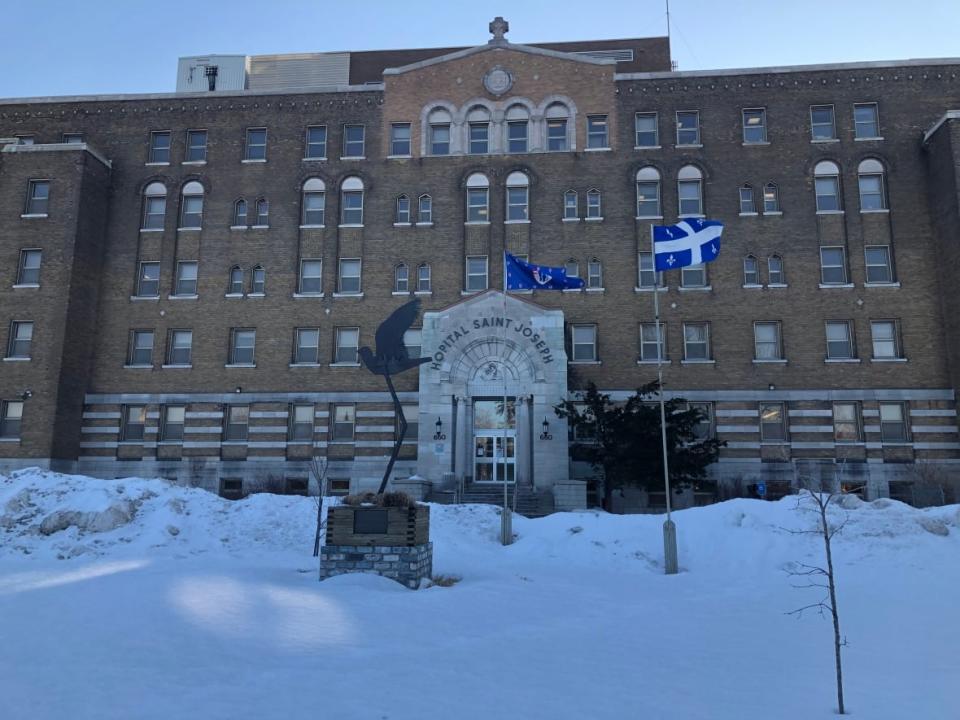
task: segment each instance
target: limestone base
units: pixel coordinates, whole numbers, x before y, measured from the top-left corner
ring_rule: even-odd
[[[425,544],[409,546],[376,546],[326,545],[321,547],[320,580],[347,573],[370,573],[393,579],[411,589],[418,589],[423,579],[432,577],[432,541]]]

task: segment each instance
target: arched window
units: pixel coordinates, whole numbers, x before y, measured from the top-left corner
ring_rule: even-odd
[[[579,262],[574,258],[570,258],[564,263],[564,268],[567,278],[580,278],[579,266]]]
[[[256,226],[261,227],[269,227],[269,202],[264,198],[259,198],[256,203]]]
[[[314,227],[323,227],[325,223],[325,182],[319,178],[310,178],[304,184],[302,190],[302,217],[301,222],[303,226]]]
[[[162,230],[164,226],[167,190],[163,183],[157,182],[151,182],[144,190],[142,229],[149,230]]]
[[[743,282],[744,286],[760,286],[760,282],[759,269],[757,259],[754,255],[747,255],[743,261],[743,271],[744,275]]]
[[[506,201],[507,207],[506,218],[507,222],[529,222],[529,178],[524,172],[513,172],[507,177],[506,186]]]
[[[565,104],[557,102],[548,106],[545,112],[547,150],[552,152],[565,151],[571,147],[568,137],[569,120],[570,112]]]
[[[230,269],[227,295],[242,295],[244,290],[244,275],[240,266],[234,266]]]
[[[394,279],[394,292],[399,293],[405,293],[409,292],[409,269],[407,265],[403,263],[401,263],[395,266]]]
[[[637,198],[637,218],[658,218],[662,217],[660,194],[661,175],[656,168],[648,166],[638,170],[636,178]]]
[[[251,275],[251,294],[258,295],[263,295],[265,292],[265,269],[260,265],[258,265],[253,268]]]
[[[431,268],[429,264],[423,263],[418,266],[417,281],[416,292],[432,292],[431,273]]]
[[[780,256],[775,254],[768,257],[768,284],[773,286],[786,285],[783,260]]]
[[[506,113],[506,131],[507,135],[506,142],[507,151],[511,153],[527,153],[529,148],[529,110],[522,105],[517,104],[510,107]]]
[[[763,191],[764,213],[767,214],[780,212],[779,191],[778,186],[772,182],[766,184]]]
[[[579,220],[578,193],[572,189],[564,193],[563,216],[563,220]]]
[[[602,267],[601,262],[596,257],[589,259],[587,268],[588,272],[586,285],[588,289],[603,289]]]
[[[601,194],[599,190],[595,189],[590,189],[587,194],[587,214],[586,216],[588,220],[598,220],[602,219]]]
[[[246,199],[240,198],[234,202],[234,210],[231,225],[234,227],[247,227],[247,216],[248,212]]]
[[[842,210],[840,194],[840,170],[838,165],[831,161],[821,161],[815,166],[814,175],[816,206],[817,212],[838,212]]]
[[[884,180],[885,174],[883,166],[877,159],[864,159],[858,166],[858,180],[861,212],[880,211],[887,209],[887,205]]]
[[[702,173],[698,167],[688,165],[681,168],[678,174],[679,217],[703,215],[702,181]]]
[[[363,181],[358,177],[352,176],[345,179],[341,185],[341,224],[349,226],[361,226],[363,221],[364,188]]]
[[[757,214],[754,192],[752,186],[748,184],[744,184],[739,189],[739,213],[742,215],[753,215]]]
[[[202,220],[204,193],[204,188],[202,184],[196,181],[190,181],[183,186],[181,204],[181,216],[180,227],[187,229],[200,229],[202,226]]]
[[[449,111],[443,108],[438,108],[431,111],[428,117],[428,154],[438,156],[449,155],[451,150],[451,131],[452,119]]]
[[[467,222],[474,223],[489,223],[489,181],[483,173],[473,173],[466,180]]]
[[[410,224],[410,201],[408,196],[404,195],[400,195],[396,201],[395,222],[399,224]]]
[[[470,154],[488,154],[490,150],[490,126],[491,122],[489,110],[482,106],[475,106],[469,110],[467,114],[468,150]]]
[[[433,220],[432,213],[432,197],[427,194],[419,196],[418,203],[418,212],[417,221],[421,224],[432,224]]]

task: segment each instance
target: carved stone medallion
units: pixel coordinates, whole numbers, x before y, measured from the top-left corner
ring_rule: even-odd
[[[492,68],[484,75],[483,80],[484,87],[492,94],[496,96],[502,95],[510,90],[513,84],[513,75],[507,70],[499,65]]]

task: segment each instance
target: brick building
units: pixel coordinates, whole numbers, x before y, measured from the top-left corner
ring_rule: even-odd
[[[508,43],[503,22],[493,22],[491,41],[477,47],[277,56],[183,58],[174,94],[1,100],[0,110],[0,471],[35,464],[100,476],[161,475],[229,492],[277,477],[300,489],[314,453],[327,457],[334,492],[376,484],[393,442],[396,419],[381,380],[360,367],[356,355],[390,311],[413,296],[422,299],[422,322],[407,339],[433,360],[397,381],[412,430],[397,467],[398,477],[421,475],[436,489],[507,480],[572,503],[583,471],[567,461],[568,430],[551,410],[576,385],[590,381],[619,397],[655,377],[657,354],[663,352],[667,390],[700,404],[710,419],[702,428],[728,442],[712,472],[724,482],[793,479],[797,472],[833,476],[835,465],[874,496],[894,492],[919,461],[949,470],[960,458],[955,393],[960,373],[956,300],[960,102],[959,59],[691,72],[672,72],[666,37],[526,46]],[[666,333],[658,344],[653,319],[650,225],[702,214],[726,223],[722,256],[708,267],[665,273],[660,298]],[[587,288],[574,292],[500,293],[504,250],[583,276]],[[510,396],[508,418],[495,399]]]

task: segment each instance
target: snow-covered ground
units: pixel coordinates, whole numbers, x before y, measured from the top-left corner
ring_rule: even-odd
[[[433,506],[434,573],[462,576],[458,584],[413,592],[378,577],[350,575],[319,583],[312,545],[316,507],[314,499],[260,495],[236,503],[157,480],[106,481],[27,470],[0,479],[0,719],[266,719],[558,719],[815,720],[836,717],[831,623],[813,614],[797,619],[784,613],[819,598],[813,591],[793,589],[784,568],[794,561],[818,563],[822,547],[817,538],[786,531],[813,527],[814,516],[796,509],[796,498],[775,503],[741,500],[677,513],[682,573],[668,578],[662,574],[662,517],[569,512],[535,520],[515,519],[516,544],[505,548],[497,543],[499,519],[493,507]],[[846,527],[835,543],[844,635],[847,709],[859,720],[956,720],[960,715],[960,506],[919,511],[890,500],[864,504],[847,497]]]

